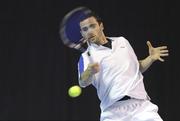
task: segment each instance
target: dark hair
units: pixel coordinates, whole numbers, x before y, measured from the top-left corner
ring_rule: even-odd
[[[102,23],[102,20],[95,12],[91,11],[87,13],[86,14],[79,17],[80,22],[88,18],[93,17],[96,19],[99,24]]]

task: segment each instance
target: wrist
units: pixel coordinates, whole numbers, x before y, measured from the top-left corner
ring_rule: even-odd
[[[149,55],[149,57],[148,57],[152,63],[157,60],[152,57],[154,56]]]

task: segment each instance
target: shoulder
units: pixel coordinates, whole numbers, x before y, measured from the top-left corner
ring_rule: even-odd
[[[106,37],[112,40],[113,41],[128,41],[125,37],[121,36],[117,37]]]
[[[88,51],[87,50],[82,53],[81,54],[79,58],[79,62],[85,61],[86,60],[88,55]]]
[[[111,42],[113,42],[117,44],[121,44],[122,46],[122,44],[125,45],[129,44],[129,42],[125,37],[121,36],[117,37],[107,37],[113,41]]]

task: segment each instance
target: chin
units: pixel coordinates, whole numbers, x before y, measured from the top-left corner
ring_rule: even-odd
[[[90,41],[93,43],[97,43],[97,41],[95,40]]]

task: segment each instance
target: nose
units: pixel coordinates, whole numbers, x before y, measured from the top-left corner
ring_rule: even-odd
[[[91,37],[95,35],[94,34],[92,30],[89,30],[87,34],[89,36],[87,37]]]
[[[88,33],[89,38],[90,37],[94,36],[94,34],[92,33]]]

